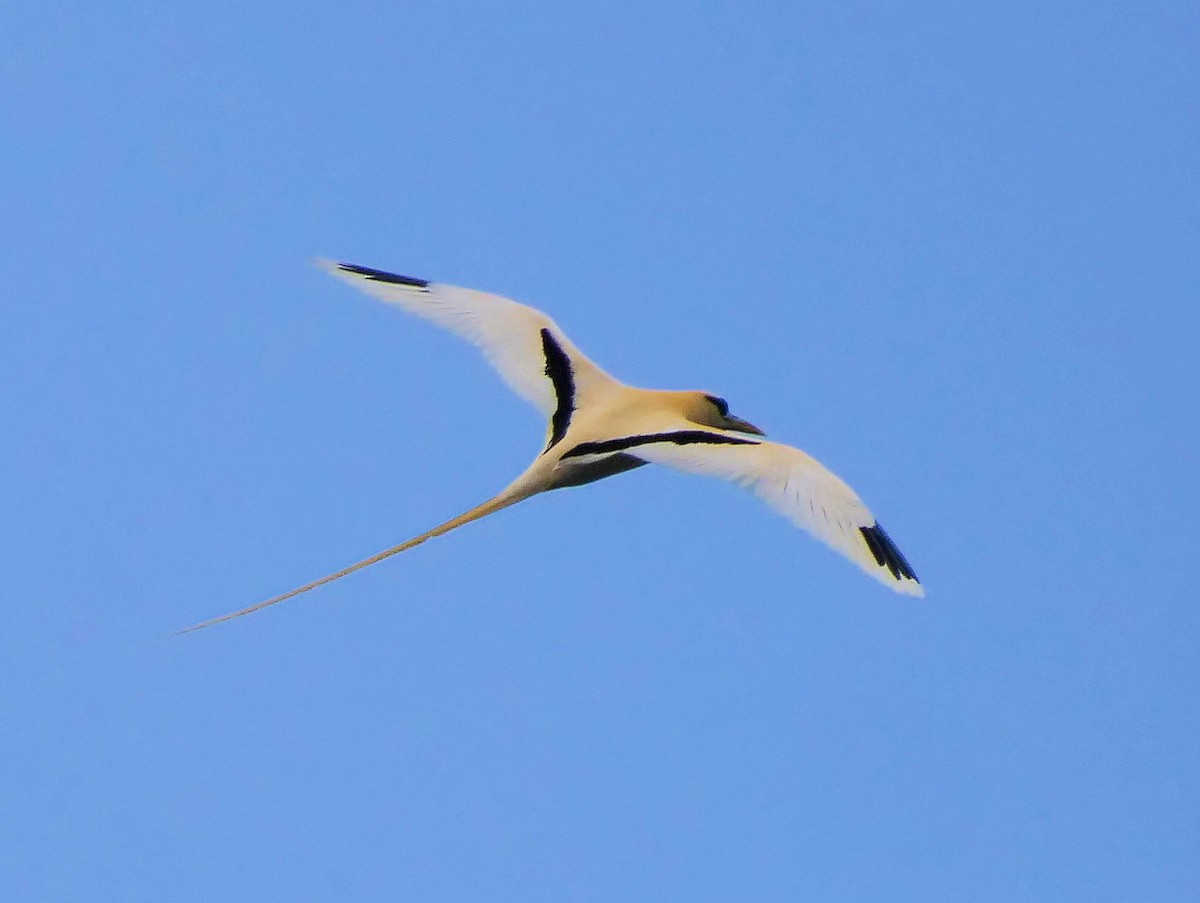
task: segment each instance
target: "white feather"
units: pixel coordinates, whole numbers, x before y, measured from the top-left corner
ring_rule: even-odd
[[[923,586],[914,578],[895,574],[886,564],[880,565],[861,531],[878,525],[875,517],[847,484],[809,455],[794,447],[769,441],[759,441],[752,444],[725,445],[656,443],[637,447],[638,458],[682,471],[730,481],[750,490],[759,498],[796,525],[844,555],[881,583],[900,593],[916,596],[924,596]],[[747,438],[735,433],[725,433],[730,436]]]
[[[584,407],[607,389],[621,385],[586,357],[566,336],[552,319],[538,310],[501,296],[435,282],[419,287],[378,280],[344,268],[334,261],[318,260],[317,264],[331,274],[378,299],[435,323],[477,346],[511,389],[548,417],[555,411],[556,401],[552,383],[546,375],[541,330],[548,329],[570,360],[575,380],[576,406]]]

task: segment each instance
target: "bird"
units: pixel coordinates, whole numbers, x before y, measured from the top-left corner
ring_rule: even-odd
[[[856,493],[839,477],[800,449],[768,440],[762,429],[731,413],[727,400],[702,391],[669,391],[638,388],[621,383],[584,355],[549,316],[534,308],[504,297],[349,263],[318,259],[317,266],[372,296],[443,327],[478,347],[508,386],[548,418],[544,445],[530,466],[507,487],[487,501],[419,535],[333,573],[256,604],[199,623],[178,632],[187,633],[250,614],[314,589],[546,491],[584,485],[651,464],[729,481],[752,491],[759,499],[897,593],[921,598],[925,592],[911,565]]]

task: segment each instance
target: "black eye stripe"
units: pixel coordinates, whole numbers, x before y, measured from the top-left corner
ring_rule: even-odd
[[[730,408],[728,402],[724,399],[716,396],[706,395],[705,397],[716,407],[721,416],[728,416]]]

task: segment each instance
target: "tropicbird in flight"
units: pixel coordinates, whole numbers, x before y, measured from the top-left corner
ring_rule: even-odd
[[[327,271],[379,299],[434,322],[478,346],[507,384],[549,418],[545,447],[525,472],[494,498],[418,536],[329,575],[252,606],[185,628],[185,633],[245,615],[302,594],[544,491],[589,483],[651,463],[731,481],[749,489],[778,512],[851,560],[873,577],[900,594],[925,595],[913,569],[861,500],[842,480],[803,451],[765,439],[763,430],[731,414],[726,400],[703,392],[649,390],[628,386],[614,379],[586,357],[545,313],[503,297],[356,265],[322,260],[317,263]]]

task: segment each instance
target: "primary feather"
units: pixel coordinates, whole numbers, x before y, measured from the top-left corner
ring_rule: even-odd
[[[553,382],[547,377],[543,346],[542,330],[547,330],[572,363],[577,405],[586,404],[595,393],[618,383],[585,356],[566,336],[554,321],[539,310],[498,295],[406,277],[356,265],[319,260],[318,265],[333,275],[378,299],[435,323],[477,346],[511,389],[548,417],[555,412],[556,400]]]
[[[900,593],[916,596],[925,595],[915,573],[864,503],[845,482],[805,452],[791,446],[764,440],[753,444],[690,445],[654,444],[639,450],[640,458],[687,472],[728,480],[748,489],[779,514],[850,559],[878,581]]]

